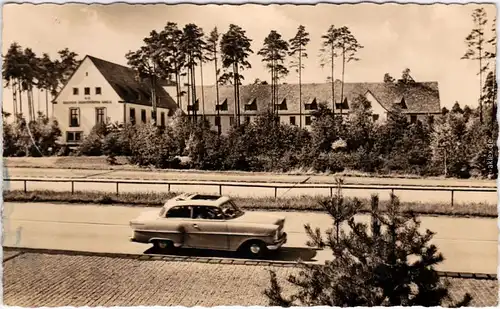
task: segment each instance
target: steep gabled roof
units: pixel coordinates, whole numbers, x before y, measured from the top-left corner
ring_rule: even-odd
[[[131,68],[91,56],[87,56],[101,73],[115,91],[124,102],[138,104],[147,106],[151,106],[151,89],[148,82],[140,81],[136,78],[136,72]],[[156,95],[158,99],[157,107],[173,110],[177,110],[177,106],[175,102],[162,87],[171,85],[172,82],[160,81],[156,87]]]
[[[343,108],[348,107],[358,95],[364,95],[369,91],[386,110],[390,110],[397,101],[403,98],[407,108],[402,112],[407,113],[440,113],[440,102],[438,86],[438,82],[423,82],[419,83],[400,84],[384,83],[344,83],[344,99],[347,99],[347,104],[344,103]],[[244,85],[240,87],[241,114],[255,114],[255,110],[246,110],[242,107],[248,102],[252,102],[255,98],[257,105],[257,111],[262,112],[270,108],[271,85],[255,84],[257,85]],[[315,99],[318,104],[325,103],[331,108],[331,83],[314,84],[302,84],[302,112],[306,104],[310,104]],[[285,114],[299,113],[299,89],[298,84],[280,84],[278,88],[278,102],[282,103],[285,98],[287,103],[287,110],[281,112]],[[215,86],[204,86],[204,101],[206,113],[211,114],[215,113],[216,91]],[[228,108],[224,113],[232,114],[234,110],[234,95],[232,86],[219,86],[219,93],[220,102],[227,100]],[[335,103],[341,103],[341,82],[335,82]],[[199,95],[200,106],[203,101]],[[197,89],[197,93],[201,94],[201,89]]]

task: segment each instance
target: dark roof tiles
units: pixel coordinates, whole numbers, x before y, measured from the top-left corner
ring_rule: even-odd
[[[151,88],[147,82],[138,80],[136,72],[131,68],[114,63],[91,56],[87,56],[97,68],[124,102],[148,106],[151,106]],[[156,87],[156,94],[158,98],[158,102],[157,107],[173,110],[177,109],[177,106],[175,102],[162,87],[170,85],[172,83],[165,81],[160,81]]]
[[[347,100],[347,107],[359,95],[364,95],[369,91],[380,103],[385,109],[390,110],[395,103],[400,103],[403,99],[407,108],[404,112],[411,113],[440,113],[440,105],[439,92],[437,82],[420,82],[422,83],[402,84],[374,83],[344,83],[344,96]],[[271,85],[255,84],[257,85],[244,85],[240,87],[240,101],[242,114],[255,114],[255,110],[245,110],[243,106],[256,100],[257,112],[264,111],[270,107]],[[315,98],[318,104],[324,103],[331,107],[331,97],[332,89],[330,83],[314,84],[302,84],[302,110],[304,111],[305,104],[311,104]],[[281,84],[278,88],[278,104],[286,100],[287,109],[280,112],[282,113],[299,114],[299,89],[298,84]],[[234,99],[233,86],[219,86],[219,102],[223,103],[227,99],[228,109],[225,113],[233,113],[234,107]],[[211,114],[215,112],[216,96],[215,86],[204,86],[204,102],[206,113]],[[341,103],[341,82],[335,81],[335,103]],[[201,94],[201,87],[197,87],[197,93]],[[199,95],[200,108],[203,101]]]

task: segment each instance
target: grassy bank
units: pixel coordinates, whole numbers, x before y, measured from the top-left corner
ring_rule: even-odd
[[[9,202],[55,202],[75,204],[87,204],[114,205],[156,207],[161,206],[168,199],[180,193],[125,193],[117,195],[99,192],[76,192],[73,194],[67,192],[44,191],[34,191],[25,193],[24,191],[8,191],[4,192],[4,201]],[[482,217],[497,217],[497,206],[493,204],[476,203],[466,204],[457,204],[453,206],[447,203],[406,203],[402,201],[402,211],[411,211],[424,215],[439,215],[463,217],[469,216]],[[241,207],[248,210],[270,210],[293,211],[322,211],[323,209],[318,202],[322,197],[315,197],[305,196],[292,198],[276,199],[267,197],[257,198],[235,198],[236,203]],[[384,209],[388,202],[383,200],[380,203],[380,208]],[[366,208],[369,208],[369,202],[365,201]]]
[[[397,172],[386,174],[374,173],[370,173],[352,170],[346,170],[342,172],[335,173],[323,172],[316,172],[310,169],[306,169],[300,168],[285,172],[278,173],[274,172],[254,172],[233,170],[229,171],[217,171],[186,169],[159,169],[151,167],[140,167],[129,163],[126,157],[116,157],[117,165],[109,165],[105,156],[69,156],[65,157],[8,157],[4,158],[4,167],[9,168],[43,168],[66,169],[99,170],[122,171],[161,171],[165,172],[172,171],[190,173],[188,172],[214,174],[247,175],[273,175],[277,174],[281,175],[302,176],[318,176],[327,175],[339,177],[381,178],[410,179],[444,179],[444,176],[423,176],[412,174],[397,173]],[[485,180],[480,178],[471,178],[477,180]]]

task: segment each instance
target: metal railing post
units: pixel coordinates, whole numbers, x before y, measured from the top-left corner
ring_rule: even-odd
[[[277,194],[278,188],[276,187],[274,187],[275,191],[274,189],[274,198],[277,199]]]
[[[167,185],[168,191],[170,194],[171,188],[171,184],[169,183]]]
[[[71,181],[71,193],[73,196],[74,192],[74,181]]]
[[[451,190],[451,206],[454,206],[454,190]]]
[[[330,197],[333,197],[333,187],[328,188],[330,189]]]
[[[219,195],[222,195],[222,184],[220,184],[219,187]]]
[[[27,193],[27,180],[24,180],[24,192]]]
[[[117,180],[116,185],[116,195],[119,195],[119,183]]]

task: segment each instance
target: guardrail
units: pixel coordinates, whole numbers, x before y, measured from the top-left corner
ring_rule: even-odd
[[[219,195],[223,195],[223,187],[269,188],[274,190],[274,198],[278,198],[278,189],[329,189],[331,197],[333,196],[334,190],[338,187],[334,184],[293,184],[271,183],[248,183],[226,182],[200,181],[168,181],[132,180],[92,179],[75,179],[53,178],[4,178],[3,182],[23,182],[24,192],[28,192],[28,182],[62,183],[71,183],[71,193],[75,194],[75,183],[92,183],[115,184],[116,189],[115,194],[120,195],[120,184],[126,184],[149,185],[166,185],[169,193],[172,185],[187,186],[214,186],[218,187]],[[450,192],[450,202],[453,207],[454,199],[455,192],[496,192],[497,188],[473,187],[436,187],[431,186],[427,187],[403,185],[361,185],[343,184],[342,189],[367,190],[380,190],[389,191],[393,194],[397,191],[415,191]]]

